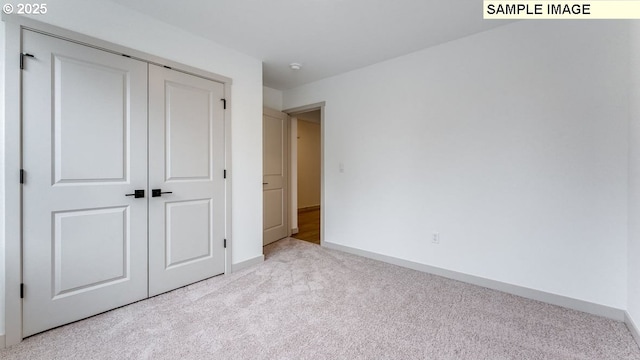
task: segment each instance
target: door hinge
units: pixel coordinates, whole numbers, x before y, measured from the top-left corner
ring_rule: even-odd
[[[225,180],[227,177],[227,173],[226,168],[223,172],[223,176]]]
[[[20,184],[24,184],[25,178],[25,173],[24,169],[20,169]]]
[[[227,241],[228,240],[224,239],[224,248],[227,248]]]
[[[21,283],[20,286],[20,298],[23,299],[24,297],[24,283]]]
[[[227,110],[226,109],[226,102],[227,104],[226,99],[221,99],[222,102],[223,100],[223,109]]]
[[[25,57],[29,57],[34,58],[34,55],[26,53],[20,53],[20,69],[24,69],[24,59]]]

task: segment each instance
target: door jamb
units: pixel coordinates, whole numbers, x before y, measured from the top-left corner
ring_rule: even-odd
[[[4,82],[4,123],[0,120],[0,136],[4,141],[4,147],[0,147],[0,166],[0,195],[4,195],[3,217],[0,221],[0,234],[4,234],[4,262],[0,258],[0,270],[4,264],[5,274],[4,279],[5,347],[22,342],[22,302],[20,296],[20,285],[22,281],[22,189],[19,179],[20,170],[22,166],[22,138],[21,123],[22,92],[21,73],[18,54],[22,53],[21,42],[23,29],[29,30],[116,54],[125,54],[132,58],[161,66],[168,66],[175,70],[224,84],[224,94],[227,106],[224,117],[225,135],[225,167],[227,174],[225,185],[225,236],[227,243],[225,254],[225,274],[231,273],[232,252],[231,185],[232,174],[231,133],[231,91],[232,79],[213,73],[89,36],[21,16],[1,14],[5,25]]]
[[[320,110],[321,153],[320,185],[320,245],[324,247],[325,227],[325,180],[324,174],[325,172],[324,151],[325,147],[325,101],[302,106],[290,108],[281,111],[289,115],[289,122],[291,122],[291,118],[295,117],[299,114],[316,110]],[[292,186],[289,186],[289,191],[291,191]],[[291,159],[291,153],[289,153],[289,159]],[[294,211],[291,208],[289,212]],[[289,151],[291,151],[291,147],[289,147]],[[289,218],[291,218],[291,213],[290,213]]]
[[[18,55],[21,51],[21,25],[10,22],[5,22],[5,46],[4,63],[5,67],[4,100],[5,107],[4,120],[4,145],[2,157],[4,161],[3,176],[2,176],[4,199],[4,222],[0,221],[4,226],[4,244],[5,248],[4,259],[5,277],[4,281],[5,321],[5,343],[7,347],[22,341],[22,302],[20,296],[20,285],[22,281],[22,252],[21,239],[22,219],[21,186],[19,180],[19,174],[22,166],[21,155],[22,146],[21,123],[21,78]]]
[[[226,100],[225,103],[227,108],[224,112],[225,152],[225,162],[224,166],[225,172],[225,236],[226,241],[225,268],[225,274],[232,274],[232,250],[233,246],[232,225],[231,217],[232,213],[232,180],[233,176],[232,167],[232,148],[231,144],[232,134],[231,130],[232,128],[231,122],[232,116],[233,105],[231,97],[231,81],[224,83],[224,95]]]

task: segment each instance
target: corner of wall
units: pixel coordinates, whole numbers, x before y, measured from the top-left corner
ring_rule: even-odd
[[[263,86],[263,105],[266,107],[271,108],[275,110],[282,111],[283,107],[283,93],[282,91],[265,86]]]
[[[232,264],[232,272],[236,272],[264,262],[265,257],[263,256],[265,255],[261,255],[236,263]]]
[[[636,324],[633,320],[628,312],[625,312],[625,323],[627,327],[631,333],[638,346],[640,347],[640,330]]]
[[[629,55],[629,121],[628,126],[629,146],[628,169],[628,207],[627,276],[627,307],[625,317],[625,322],[636,341],[640,346],[640,334],[638,313],[640,314],[640,271],[640,221],[637,220],[640,213],[640,106],[638,101],[640,97],[640,71],[638,67],[640,63],[640,47],[636,45],[640,38],[640,24],[630,22]]]
[[[0,336],[0,348],[4,348],[5,344],[5,276],[6,272],[5,265],[5,237],[0,235],[0,273],[3,276],[0,276],[0,331],[3,335]],[[4,53],[0,58],[0,139],[4,139],[5,111],[5,62]],[[4,145],[0,149],[0,200],[0,215],[0,234],[5,234],[4,219],[5,206],[4,185]],[[5,38],[6,34],[4,21],[0,21],[0,48],[5,54]]]

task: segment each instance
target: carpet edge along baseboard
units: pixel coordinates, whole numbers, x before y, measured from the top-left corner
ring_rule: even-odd
[[[232,264],[231,270],[232,272],[233,273],[263,262],[265,258],[264,255],[258,255],[258,256],[236,263]]]
[[[637,325],[633,320],[628,312],[629,311],[625,311],[625,324],[626,324],[634,339],[640,348],[640,330]]]
[[[407,268],[471,284],[488,288],[499,291],[550,304],[605,317],[611,319],[622,322],[626,320],[626,310],[611,307],[569,297],[511,284],[432,266],[398,258],[325,241],[323,245],[327,248],[353,254]]]

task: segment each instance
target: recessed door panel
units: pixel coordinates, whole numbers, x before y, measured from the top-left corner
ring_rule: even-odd
[[[99,64],[81,59],[56,54],[53,59],[54,141],[55,182],[112,181],[124,181],[127,167],[127,129],[129,124],[130,76],[128,70]]]
[[[129,223],[127,207],[112,208],[58,212],[54,214],[54,237],[53,251],[54,262],[53,267],[54,299],[60,296],[65,296],[82,291],[90,291],[94,288],[103,286],[128,278],[129,260]]]
[[[162,195],[149,199],[149,293],[153,296],[224,272],[224,137],[223,84],[150,64],[149,125],[149,189],[161,189]],[[165,223],[164,227],[155,225]]]
[[[167,181],[178,180],[209,179],[211,166],[212,134],[211,128],[214,103],[213,95],[210,90],[167,81],[165,85],[166,103],[165,129],[166,145],[166,162]]]
[[[133,302],[147,297],[147,199],[124,195],[147,187],[147,64],[139,61],[29,31],[23,30],[23,51],[35,56],[26,61],[22,71],[23,131],[23,165],[26,174],[23,189],[23,275],[25,295],[23,302],[23,337]]]
[[[171,202],[166,202],[165,221],[167,230],[165,234],[166,262],[166,268],[182,265],[211,257],[212,243],[211,204],[211,200],[195,200],[193,201]]]
[[[263,123],[264,140],[263,144],[264,148],[263,169],[263,174],[266,176],[283,176],[284,172],[284,166],[285,152],[284,145],[285,123],[283,119],[265,115]]]
[[[284,195],[282,189],[276,189],[272,190],[267,190],[263,192],[264,222],[263,226],[266,231],[283,226],[284,222],[284,216],[283,203]]]

